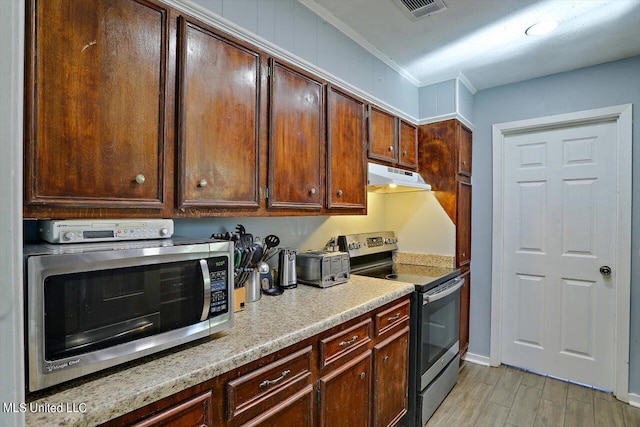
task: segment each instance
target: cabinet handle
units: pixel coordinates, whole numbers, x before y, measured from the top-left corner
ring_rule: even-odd
[[[466,257],[466,253],[462,253],[461,255],[463,258]]]
[[[338,190],[337,194],[339,197],[343,196],[343,190]]]
[[[289,370],[284,370],[278,378],[271,380],[266,380],[259,384],[259,388],[263,388],[276,383],[280,381],[286,377],[291,371]]]
[[[385,363],[388,363],[390,358],[387,354],[383,359],[384,364]]]
[[[406,156],[407,155],[407,151],[405,149],[402,154],[404,155],[402,156]]]
[[[361,372],[359,376],[361,378],[359,379],[364,379],[366,375],[365,372]]]
[[[400,313],[397,313],[397,314],[388,318],[388,320],[389,322],[394,321],[398,319],[399,319],[400,315]]]
[[[343,347],[344,346],[349,345],[355,342],[360,337],[357,335],[353,335],[350,340],[340,342],[339,345],[339,347]]]
[[[393,146],[389,146],[389,151],[392,152],[393,152],[394,148]]]
[[[462,164],[465,165],[468,163],[465,161],[463,161]]]
[[[138,174],[137,176],[136,174],[135,180],[139,185],[143,184],[146,180],[145,176],[142,174]]]
[[[311,188],[311,190],[309,192],[310,195],[315,195],[317,191],[316,188]]]
[[[203,179],[199,181],[198,186],[199,187],[206,187],[208,184],[209,183],[205,180]]]

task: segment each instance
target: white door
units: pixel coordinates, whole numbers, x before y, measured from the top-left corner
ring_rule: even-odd
[[[613,280],[616,274],[617,186],[617,129],[614,120],[505,136],[504,147],[503,251],[502,350],[501,358],[503,363],[609,390],[614,389],[616,293]],[[611,275],[600,272],[602,266],[611,267]]]

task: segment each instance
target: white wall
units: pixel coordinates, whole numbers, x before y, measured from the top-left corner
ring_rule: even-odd
[[[1,3],[0,16],[0,147],[2,151],[0,158],[0,235],[0,367],[0,404],[24,402],[24,385],[22,315],[22,187],[22,73],[17,71],[22,69],[23,59],[24,1],[7,1]],[[19,426],[24,424],[24,414],[7,412],[0,409],[0,426]]]

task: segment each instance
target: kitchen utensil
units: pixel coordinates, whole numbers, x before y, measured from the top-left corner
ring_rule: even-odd
[[[252,269],[249,277],[245,284],[246,294],[246,302],[253,302],[259,300],[261,296],[260,273],[257,269]]]
[[[297,287],[296,270],[296,251],[288,248],[281,248],[279,252],[278,273],[278,286],[284,289],[289,289]]]
[[[273,282],[273,276],[270,271],[269,266],[266,262],[260,262],[258,265],[258,270],[260,274],[260,285],[262,293],[273,296],[281,295],[283,293],[283,289],[275,286]]]

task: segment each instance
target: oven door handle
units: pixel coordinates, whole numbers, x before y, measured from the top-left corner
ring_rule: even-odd
[[[206,259],[200,259],[199,263],[202,274],[203,282],[203,292],[204,298],[202,312],[200,321],[206,320],[209,316],[211,300],[211,281],[210,274],[208,266]]]
[[[440,292],[433,294],[424,294],[423,299],[423,305],[434,302],[447,296],[457,291],[464,285],[465,279],[458,277],[449,282],[447,282],[452,284],[449,286],[440,285],[445,288]]]

